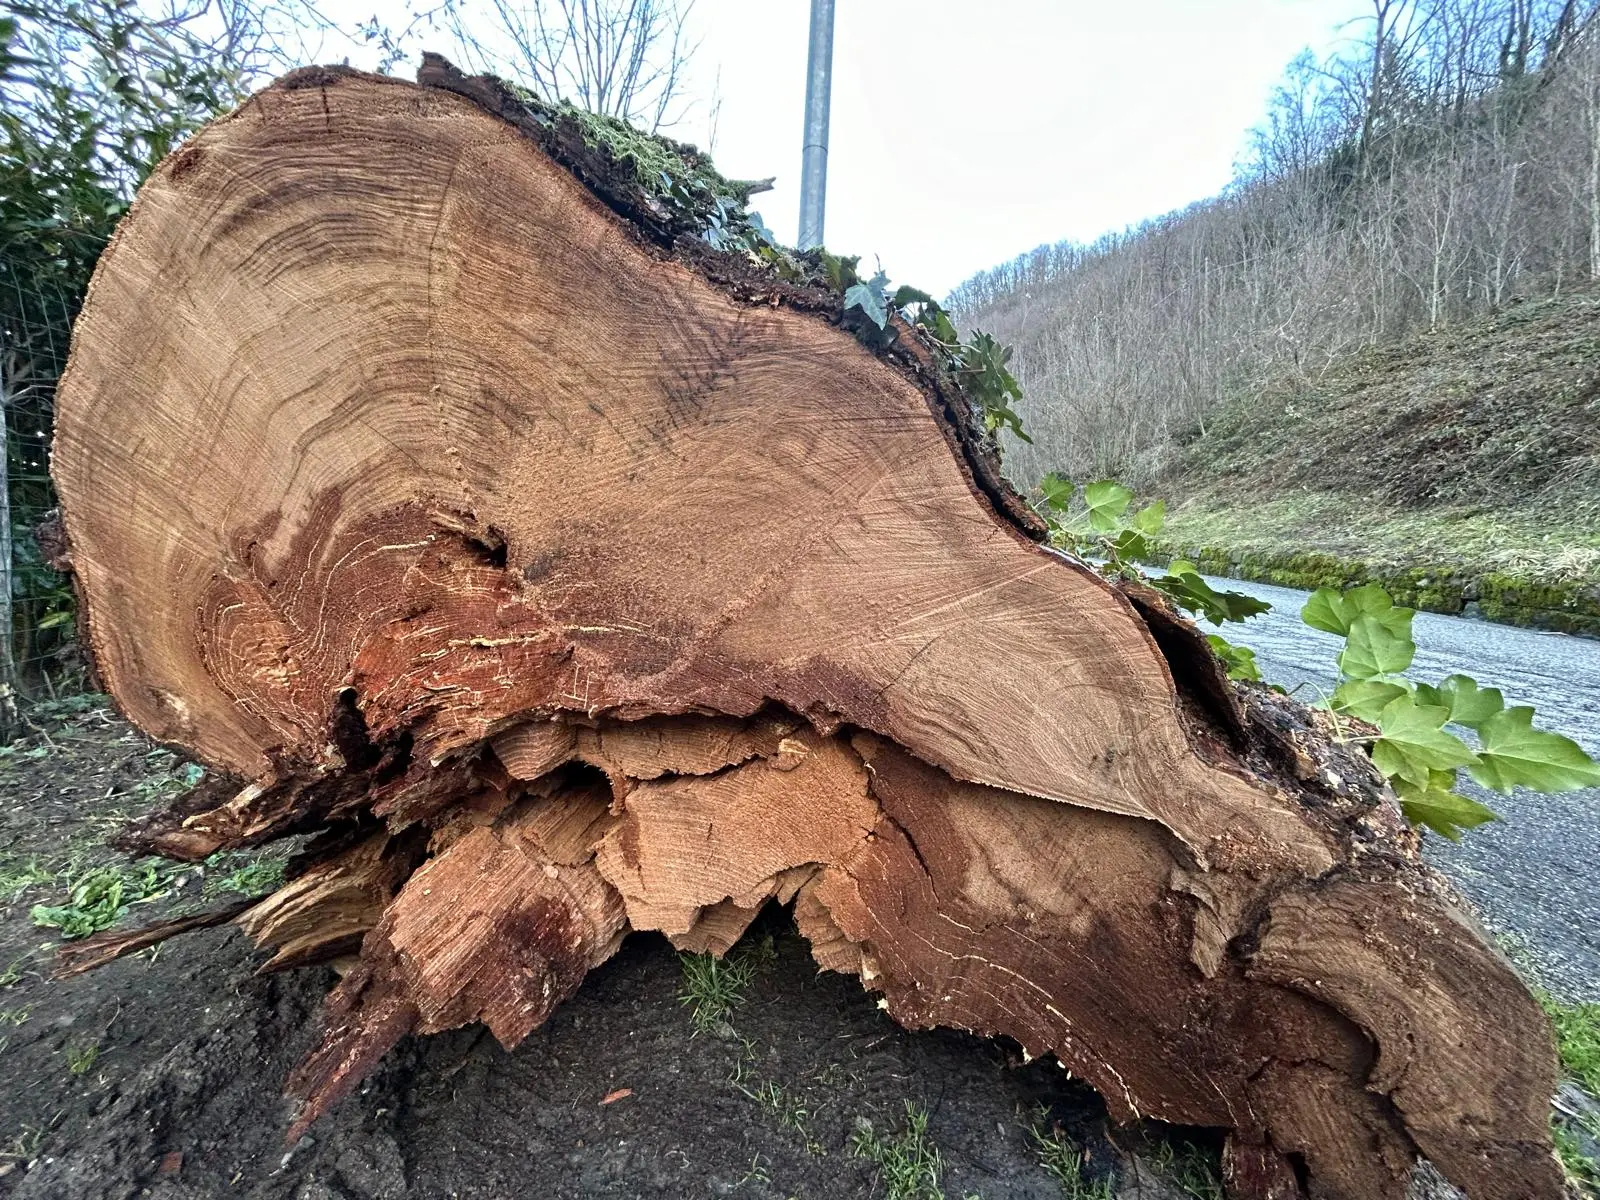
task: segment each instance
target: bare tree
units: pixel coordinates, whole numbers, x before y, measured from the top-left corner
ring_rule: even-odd
[[[685,34],[693,0],[535,0],[530,5],[504,0],[487,0],[486,29],[462,6],[449,6],[445,19],[466,60],[477,69],[502,73],[531,84],[548,99],[569,101],[595,113],[622,119],[655,132],[673,125],[682,117],[684,73],[697,47]],[[496,49],[497,44],[511,48],[509,54]]]

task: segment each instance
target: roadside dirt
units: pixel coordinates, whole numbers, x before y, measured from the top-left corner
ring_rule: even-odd
[[[895,1026],[853,979],[818,972],[784,912],[767,912],[741,950],[760,964],[743,1002],[718,1026],[697,1034],[683,1002],[681,961],[662,938],[636,934],[551,1021],[510,1054],[476,1027],[403,1044],[372,1080],[293,1148],[282,1144],[289,1111],[280,1094],[285,1074],[316,1037],[330,969],[257,977],[250,944],[231,928],[193,934],[73,980],[47,980],[56,931],[34,924],[33,905],[61,905],[71,883],[120,856],[103,846],[107,835],[195,774],[89,698],[35,718],[35,732],[0,752],[0,1148],[0,1198],[243,1197],[259,1200],[397,1200],[402,1197],[897,1197],[1000,1200],[1081,1195],[1155,1198],[1220,1196],[1207,1170],[1216,1148],[1181,1131],[1107,1130],[1100,1101],[1051,1062],[1022,1063],[1014,1047],[949,1032],[910,1033]],[[271,876],[272,865],[230,861],[159,875],[158,897],[131,907],[122,920],[141,924]],[[934,1153],[939,1165],[897,1192],[895,1166]],[[1086,1182],[1117,1170],[1115,1189],[1074,1191],[1061,1177],[1081,1169]],[[927,1113],[924,1138],[907,1140],[908,1113]]]

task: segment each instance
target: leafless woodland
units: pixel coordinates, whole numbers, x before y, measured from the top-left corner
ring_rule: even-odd
[[[1346,353],[1528,299],[1591,287],[1600,279],[1600,24],[1596,0],[1377,0],[1344,49],[1321,63],[1305,53],[1290,66],[1226,193],[1088,245],[1064,242],[1035,249],[958,285],[950,299],[963,320],[1016,345],[1016,371],[1029,394],[1023,414],[1036,445],[1010,445],[1007,472],[1025,486],[1050,469],[1150,480],[1175,435],[1196,429],[1219,399],[1266,377],[1291,372],[1313,377]]]

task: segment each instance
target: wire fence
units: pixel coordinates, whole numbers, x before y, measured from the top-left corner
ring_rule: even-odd
[[[81,297],[50,280],[29,279],[0,253],[0,451],[0,628],[0,742],[8,740],[24,725],[28,706],[84,690],[88,685],[87,662],[76,641],[73,593],[69,577],[51,568],[35,532],[57,505],[48,467],[56,386],[67,360],[71,323]]]

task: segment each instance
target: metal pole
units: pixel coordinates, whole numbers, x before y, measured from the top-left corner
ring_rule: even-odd
[[[834,10],[834,0],[812,0],[808,52],[798,245],[802,250],[823,245]]]

